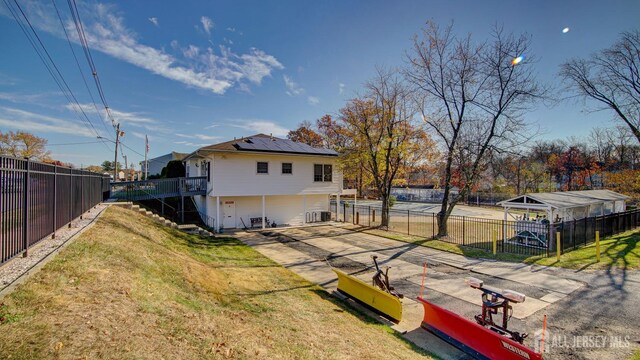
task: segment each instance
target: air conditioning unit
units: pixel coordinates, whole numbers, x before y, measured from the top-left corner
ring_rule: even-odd
[[[331,219],[331,212],[327,211],[322,211],[321,214],[321,221],[323,222],[330,221]]]

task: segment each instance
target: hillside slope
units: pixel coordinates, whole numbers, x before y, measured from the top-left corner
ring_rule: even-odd
[[[111,206],[93,226],[23,285],[4,299],[0,314],[0,358],[24,359],[43,358],[159,358],[190,359],[213,358],[353,358],[421,358],[420,353],[385,327],[353,313],[318,287],[307,282],[234,239],[203,239],[161,226],[130,210]]]

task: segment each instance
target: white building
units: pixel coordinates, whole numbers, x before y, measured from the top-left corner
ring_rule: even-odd
[[[334,150],[314,148],[308,145],[299,143],[262,134],[252,136],[203,147],[188,155],[184,159],[187,177],[207,176],[207,195],[193,197],[200,212],[215,220],[216,228],[268,227],[273,223],[279,225],[297,225],[320,220],[321,212],[329,211],[329,200],[331,195],[339,196],[342,191],[342,175],[336,164],[337,154]]]
[[[166,167],[169,162],[173,160],[183,160],[187,154],[175,152],[174,152],[157,157],[148,159],[148,165],[149,167],[148,172],[148,176],[156,176],[161,174],[163,168]],[[145,172],[145,161],[140,162],[141,172],[143,175]]]

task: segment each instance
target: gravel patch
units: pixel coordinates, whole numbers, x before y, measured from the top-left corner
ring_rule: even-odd
[[[78,218],[72,221],[70,227],[66,225],[56,231],[56,236],[53,240],[50,235],[43,239],[38,243],[29,249],[28,256],[26,257],[17,256],[5,264],[0,267],[0,294],[22,276],[36,266],[49,255],[61,247],[71,238],[83,229],[91,224],[109,205],[102,203],[82,214],[82,219]]]

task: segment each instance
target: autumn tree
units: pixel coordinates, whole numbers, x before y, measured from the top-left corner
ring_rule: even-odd
[[[420,35],[414,36],[412,49],[407,54],[408,66],[404,74],[412,85],[423,119],[443,148],[444,166],[443,184],[444,194],[438,217],[438,236],[447,236],[447,220],[457,202],[468,194],[486,167],[489,155],[507,148],[512,148],[526,141],[527,127],[521,116],[543,92],[534,77],[531,66],[530,37],[505,34],[499,27],[495,28],[489,41],[475,44],[470,35],[461,37],[454,35],[451,24],[443,29],[433,22],[429,22]],[[460,184],[459,197],[450,197],[455,173],[459,176]]]
[[[19,158],[29,158],[38,161],[43,161],[48,159],[50,155],[50,152],[46,150],[47,140],[27,132],[21,131],[4,133],[0,131],[0,155],[9,156]]]
[[[94,165],[90,165],[86,167],[85,170],[97,173],[104,173],[103,167],[102,166]]]
[[[309,145],[313,147],[323,147],[323,139],[321,135],[314,131],[313,126],[310,122],[305,120],[294,130],[289,131],[287,135],[288,139],[293,141],[303,143]]]
[[[362,167],[367,174],[371,176],[372,182],[381,200],[381,227],[386,229],[389,225],[389,215],[391,188],[403,166],[407,166],[414,158],[409,154],[419,146],[414,140],[420,138],[419,130],[413,122],[414,112],[411,107],[409,92],[396,72],[382,69],[378,69],[376,77],[365,85],[366,91],[365,95],[360,98],[351,100],[340,112],[339,123],[336,130],[343,134],[344,147],[345,154],[354,158],[361,159]]]
[[[629,128],[636,139],[640,143],[640,30],[621,33],[621,38],[611,47],[596,53],[585,59],[573,59],[562,65],[560,73],[570,83],[573,90],[584,99],[589,99],[613,111],[617,117]]]

